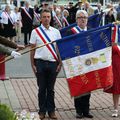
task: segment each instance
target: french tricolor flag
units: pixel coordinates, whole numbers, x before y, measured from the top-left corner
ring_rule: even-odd
[[[58,40],[57,43],[58,48],[63,65],[70,92],[71,96],[80,96],[80,95],[91,91],[94,90],[102,88],[106,88],[111,86],[113,82],[113,78],[111,62],[112,62],[111,57],[112,48],[111,43],[111,25],[106,25],[108,26],[101,27],[84,32],[66,37],[61,40]]]

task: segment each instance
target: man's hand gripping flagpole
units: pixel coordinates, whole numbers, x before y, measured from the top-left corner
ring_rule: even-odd
[[[22,54],[20,55],[23,55],[31,51],[36,49],[41,48],[50,44],[53,44],[56,40],[49,42],[45,44],[43,44],[39,46],[33,48],[25,51],[20,53]],[[8,56],[4,59],[6,60],[1,61],[0,64],[1,64],[10,60],[14,59],[14,57],[10,56]],[[22,48],[21,52],[23,50]],[[29,47],[29,46],[28,45],[28,47]]]

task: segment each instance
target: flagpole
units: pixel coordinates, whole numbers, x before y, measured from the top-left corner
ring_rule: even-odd
[[[103,19],[103,27],[105,24],[105,14],[104,12]],[[106,0],[103,0],[103,8],[105,11],[105,4]]]
[[[21,53],[21,55],[23,55],[33,50],[46,46],[55,42],[57,41],[52,41],[50,42],[49,42],[45,44],[43,44],[39,46],[32,48],[26,51]],[[7,59],[4,60],[0,62],[0,64],[1,64],[10,60],[14,59],[14,57],[10,56],[8,56]]]

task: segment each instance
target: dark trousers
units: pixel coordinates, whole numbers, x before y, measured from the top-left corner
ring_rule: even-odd
[[[31,32],[27,33],[24,33],[24,44],[27,45],[28,45],[28,41],[30,40]],[[29,38],[28,40],[28,36],[29,34]]]
[[[57,64],[58,66],[57,62],[44,61],[44,60],[37,59],[36,61],[35,59],[35,63],[37,70],[37,74],[36,72],[37,79],[38,89],[39,87],[38,91],[38,95],[39,107],[39,113],[46,113],[46,112],[50,113],[55,111],[54,93],[54,87],[56,79],[57,73],[56,74]]]
[[[74,98],[74,103],[76,111],[76,113],[85,114],[83,115],[89,114],[89,104],[90,98],[90,94],[87,94],[87,95],[79,97],[80,98]]]

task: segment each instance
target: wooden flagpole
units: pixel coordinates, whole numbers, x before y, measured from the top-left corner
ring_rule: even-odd
[[[50,42],[49,42],[45,44],[43,44],[39,46],[33,48],[21,53],[21,55],[23,55],[31,51],[36,49],[41,48],[50,44],[54,43],[56,41],[52,41]],[[10,56],[6,57],[6,59],[0,62],[0,64],[1,64],[8,61],[12,59],[13,59],[15,58],[11,56],[9,57]]]

